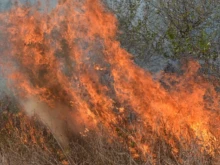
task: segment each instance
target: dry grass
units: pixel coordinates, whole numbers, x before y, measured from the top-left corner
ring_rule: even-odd
[[[0,164],[5,165],[67,165],[69,164],[92,165],[150,165],[154,164],[163,165],[216,165],[220,163],[218,152],[216,150],[216,155],[212,156],[204,152],[201,152],[200,146],[198,146],[196,142],[192,141],[187,147],[183,147],[183,142],[177,141],[171,134],[166,136],[174,141],[178,152],[173,152],[172,146],[163,139],[156,135],[150,135],[151,139],[148,139],[150,144],[153,145],[153,153],[146,155],[144,159],[140,157],[136,158],[133,158],[130,148],[136,146],[132,146],[128,143],[113,138],[100,127],[99,132],[89,131],[84,137],[80,134],[69,137],[70,141],[70,145],[68,149],[63,149],[58,143],[48,129],[39,122],[36,117],[30,119],[21,112],[13,113],[6,111],[2,111],[0,115]]]

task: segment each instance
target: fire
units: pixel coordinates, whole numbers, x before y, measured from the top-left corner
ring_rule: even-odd
[[[100,125],[104,126],[108,133],[119,139],[122,143],[131,145],[130,152],[136,157],[143,156],[153,153],[153,147],[152,141],[155,137],[163,139],[171,146],[174,153],[178,153],[177,144],[187,148],[192,140],[201,146],[201,150],[213,155],[219,143],[219,103],[220,99],[213,86],[202,77],[197,74],[200,65],[193,60],[185,67],[183,76],[171,75],[165,75],[164,79],[169,86],[174,86],[169,90],[165,89],[159,81],[153,79],[150,73],[136,65],[132,60],[132,55],[120,47],[120,43],[116,40],[117,30],[117,21],[113,14],[107,11],[102,3],[98,0],[88,0],[78,1],[66,0],[61,2],[50,12],[40,12],[36,7],[14,6],[10,11],[1,13],[1,35],[4,39],[1,44],[5,48],[0,57],[7,61],[1,64],[3,68],[11,69],[6,73],[12,91],[29,115],[37,114],[59,139],[64,144],[67,139],[63,139],[58,135],[65,134],[64,127],[68,127],[73,132],[79,132],[86,128],[86,132],[98,129]],[[211,108],[209,108],[210,103],[203,98],[207,95],[211,101]],[[60,128],[53,128],[54,124]]]

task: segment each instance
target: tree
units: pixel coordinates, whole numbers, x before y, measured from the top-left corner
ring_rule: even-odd
[[[159,55],[169,58],[175,59],[179,59],[190,56],[199,60],[207,67],[212,68],[218,68],[217,63],[219,59],[219,55],[220,25],[220,12],[219,14],[220,4],[219,0],[192,0],[188,1],[184,0],[157,0],[153,1],[143,0],[134,0],[124,1],[116,0],[110,1],[106,0],[109,7],[116,15],[119,21],[119,28],[121,31],[119,38],[123,47],[133,54],[134,54],[136,59],[142,59],[148,62],[152,56]]]
[[[189,1],[179,0],[158,0],[159,3],[157,7],[159,14],[163,17],[163,20],[167,26],[166,37],[170,42],[172,46],[173,50],[173,55],[178,56],[185,53],[191,53],[201,58],[216,59],[217,57],[215,50],[211,49],[213,46],[216,34],[216,25],[214,25],[217,20],[215,16],[217,13],[217,7],[220,1],[216,0],[212,0],[208,1],[204,0],[193,0]]]
[[[122,1],[118,0],[108,1],[108,0],[104,2],[106,2],[110,9],[114,12],[118,19],[119,23],[119,27],[120,31],[118,37],[119,41],[120,41],[122,46],[135,56],[135,59],[140,59],[145,61],[145,63],[149,61],[151,57],[158,53],[162,48],[160,43],[163,38],[160,33],[157,32],[161,30],[159,29],[155,30],[156,27],[151,26],[151,25],[154,20],[153,18],[152,20],[152,13],[154,12],[154,8],[150,7],[148,1],[144,2],[143,0],[136,0]]]

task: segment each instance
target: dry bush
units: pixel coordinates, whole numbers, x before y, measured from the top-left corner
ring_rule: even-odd
[[[177,140],[175,137],[164,130],[164,132],[166,139],[164,139],[149,130],[149,136],[148,141],[153,147],[153,152],[139,157],[135,157],[131,150],[132,147],[135,150],[136,145],[132,144],[126,140],[126,135],[121,132],[118,134],[119,138],[112,136],[100,126],[99,131],[88,131],[81,133],[72,135],[70,138],[70,144],[69,148],[63,149],[56,140],[49,130],[37,120],[37,117],[29,118],[21,112],[13,113],[6,111],[2,111],[0,117],[0,164],[7,165],[29,165],[34,164],[47,165],[59,165],[78,164],[83,165],[87,164],[102,165],[136,165],[138,164],[143,165],[147,164],[152,165],[152,164],[171,165],[189,165],[193,164],[198,165],[205,164],[203,165],[219,164],[219,158],[218,151],[216,151],[216,155],[211,156],[207,153],[201,151],[201,146],[199,146],[197,142],[192,140],[188,146],[184,145],[184,139],[181,141]],[[170,144],[166,142],[170,141],[174,142]],[[219,150],[218,146],[216,146],[216,150]],[[116,129],[122,129],[121,126]],[[172,149],[176,146],[176,150]]]

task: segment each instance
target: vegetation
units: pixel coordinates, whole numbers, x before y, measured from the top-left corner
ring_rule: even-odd
[[[192,57],[201,61],[204,67],[219,73],[219,65],[216,64],[220,57],[220,49],[219,45],[220,37],[220,27],[219,23],[220,17],[219,8],[220,10],[220,4],[218,0],[212,0],[208,1],[204,0],[193,0],[189,1],[181,0],[164,0],[150,1],[140,0],[118,1],[117,0],[111,1],[106,0],[110,9],[117,15],[119,22],[119,27],[120,31],[119,38],[123,47],[127,50],[134,54],[136,59],[145,61],[145,63],[152,62],[151,59],[158,55],[166,58],[179,60],[188,57]]]
[[[201,129],[205,135],[200,138],[196,131],[200,123],[191,128],[183,124],[183,132],[187,134],[185,137],[177,136],[175,132],[171,132],[173,126],[167,126],[169,123],[167,118],[158,113],[165,109],[161,106],[174,105],[177,110],[182,110],[176,102],[180,101],[181,97],[187,98],[190,94],[194,96],[191,91],[195,88],[201,93],[195,94],[195,98],[204,91],[197,88],[206,87],[207,81],[201,82],[201,86],[193,84],[195,80],[198,84],[202,79],[208,75],[209,80],[213,80],[213,85],[216,89],[215,93],[213,88],[208,89],[204,95],[204,99],[210,100],[204,104],[208,113],[212,114],[215,119],[209,123],[213,127],[213,131],[218,130],[216,122],[219,116],[218,103],[214,102],[212,97],[212,93],[216,94],[215,97],[219,100],[219,96],[220,76],[219,65],[218,63],[220,50],[219,43],[220,39],[218,22],[219,20],[219,0],[210,0],[208,4],[206,0],[193,0],[189,1],[181,0],[159,0],[155,1],[141,0],[130,0],[126,1],[112,0],[102,0],[108,5],[109,9],[114,12],[118,19],[119,26],[118,39],[123,47],[134,55],[134,61],[142,61],[149,64],[154,57],[159,57],[178,60],[184,63],[185,58],[191,58],[199,60],[202,65],[201,71],[206,70],[206,74],[197,73],[191,68],[185,68],[189,73],[182,82],[179,75],[184,74],[182,70],[176,75],[169,74],[163,75],[157,86],[155,85],[153,89],[149,89],[153,94],[149,96],[153,99],[156,90],[165,88],[160,97],[158,93],[159,102],[166,102],[166,99],[172,100],[171,104],[158,104],[159,110],[153,115],[159,118],[153,120],[158,122],[161,126],[153,128],[145,119],[149,119],[152,114],[148,114],[150,117],[139,121],[135,111],[126,103],[121,106],[115,95],[115,89],[109,90],[115,98],[113,98],[114,113],[119,116],[119,121],[116,125],[112,124],[113,128],[106,130],[106,126],[101,122],[98,124],[96,129],[92,130],[85,129],[84,132],[71,133],[67,135],[69,146],[63,147],[49,128],[40,122],[38,115],[30,117],[25,114],[15,99],[8,97],[0,98],[0,164],[7,165],[29,165],[33,164],[52,165],[82,165],[86,164],[103,165],[176,165],[216,165],[220,163],[220,139],[216,139],[217,136],[209,136],[205,129]],[[103,98],[106,95],[98,95],[103,92],[98,88],[93,90],[93,86],[89,84],[91,86],[93,95],[99,96],[91,106],[96,113],[97,117],[104,115],[106,108],[103,113],[98,111],[102,104],[107,104]],[[48,74],[49,76],[37,79],[39,84],[45,83],[50,95],[50,91],[54,92],[55,97],[64,84],[57,84],[52,81],[55,85],[51,87],[49,83],[42,82],[53,79],[53,74]],[[175,99],[164,94],[166,90],[177,87],[169,93],[179,94],[177,90],[181,90],[182,84],[188,91]],[[67,56],[69,47],[65,40],[62,39],[61,50],[55,53],[56,56]],[[141,90],[129,90],[133,99],[143,99],[137,96],[142,96],[144,92]],[[138,143],[149,144],[151,149],[142,150],[137,147]],[[79,92],[83,99],[90,99],[89,90],[85,88],[84,94]],[[143,81],[138,81],[135,83],[128,83],[128,85],[132,84],[131,88],[141,88],[146,84],[142,83],[140,87],[136,87],[138,82],[145,82]],[[71,71],[71,59],[67,58],[67,73]],[[125,86],[128,80],[135,82],[135,78],[140,79],[142,78],[137,76],[132,79],[127,78],[125,74]],[[182,118],[181,113],[173,116],[166,115],[172,120],[176,117]],[[66,96],[70,87],[57,97],[57,98]],[[66,105],[72,99],[61,98]],[[107,71],[101,75],[104,81],[105,75],[110,73]],[[39,49],[45,48],[40,44],[36,44]],[[204,146],[201,144],[203,139],[208,145]],[[98,75],[92,83],[96,85]],[[147,108],[148,104],[144,104],[143,109]],[[47,67],[45,72],[51,72]],[[187,140],[186,136],[193,136]],[[96,67],[101,72],[102,68]],[[29,44],[30,48],[35,44]],[[200,100],[194,103],[200,104]],[[215,131],[213,135],[219,135]],[[67,27],[64,21],[63,26]],[[88,81],[93,80],[92,76]],[[56,36],[54,31],[54,38],[60,35]],[[85,85],[88,79],[85,79]],[[80,88],[81,84],[76,87]],[[143,90],[147,91],[148,87]],[[186,108],[190,107],[186,104]]]
[[[202,153],[199,146],[192,141],[191,145],[187,149],[180,145],[175,147],[177,147],[176,153],[172,151],[174,146],[167,143],[164,139],[160,139],[156,134],[150,136],[153,137],[149,143],[154,144],[155,150],[154,155],[148,155],[146,160],[141,159],[132,154],[131,148],[135,149],[135,144],[132,143],[126,147],[120,142],[115,140],[108,135],[105,130],[101,130],[98,132],[92,132],[83,133],[71,137],[70,145],[68,149],[63,149],[59,144],[49,129],[40,123],[37,117],[29,118],[22,112],[13,113],[6,111],[1,111],[0,118],[0,130],[1,128],[0,137],[0,163],[4,165],[29,165],[33,164],[40,165],[50,165],[89,164],[102,165],[109,164],[115,165],[119,164],[123,165],[152,164],[160,164],[175,165],[182,164],[186,165],[193,164],[197,165],[204,164],[202,165],[216,164],[217,165],[219,161],[218,157],[213,157],[206,153]],[[175,138],[171,135],[167,134],[167,138],[175,141]],[[123,136],[123,132],[121,132],[121,136]]]

